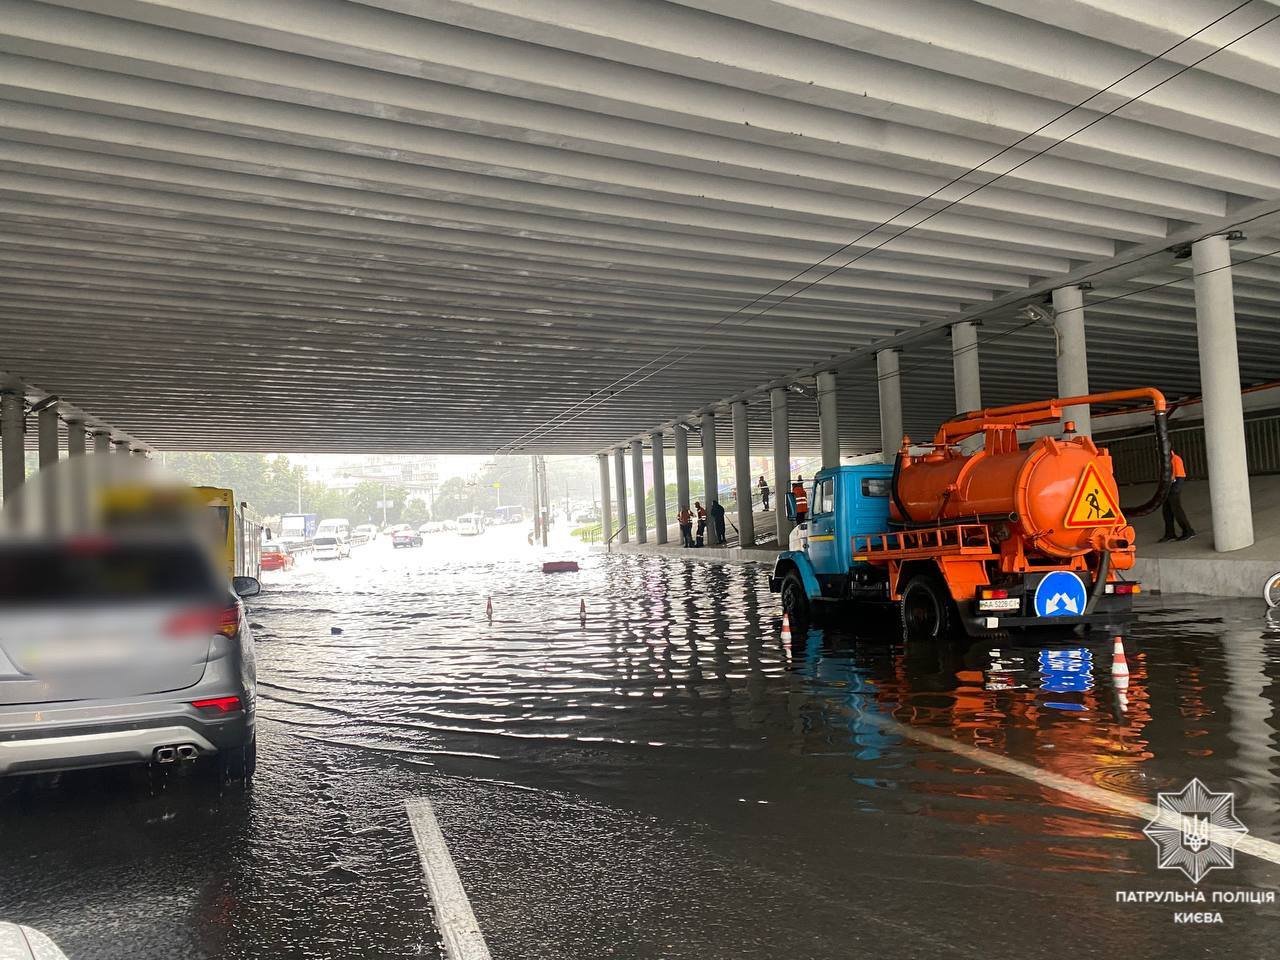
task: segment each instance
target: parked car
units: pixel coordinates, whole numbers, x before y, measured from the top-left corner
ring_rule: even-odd
[[[285,544],[279,541],[275,541],[262,544],[260,555],[260,568],[264,571],[286,570],[292,568],[295,562],[295,557]]]
[[[349,557],[351,552],[350,544],[345,538],[334,536],[317,536],[314,541],[314,559],[319,560],[328,560]]]
[[[353,533],[353,540],[357,543],[375,541],[379,534],[379,530],[376,524],[369,523],[367,524],[361,524],[355,527]]]
[[[393,548],[410,547],[422,547],[424,542],[422,535],[418,532],[411,529],[396,531],[392,536],[392,542]]]
[[[256,595],[261,587],[253,577],[236,577],[230,584],[197,541],[96,536],[57,541],[21,539],[0,543],[0,776],[126,764],[168,765],[199,761],[229,780],[251,779],[256,766],[255,714],[256,678],[253,640],[241,599]]]

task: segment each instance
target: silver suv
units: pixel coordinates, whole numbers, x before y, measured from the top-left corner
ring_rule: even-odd
[[[256,768],[254,709],[256,682],[253,642],[240,598],[258,594],[260,586],[254,577],[235,578],[234,591],[196,542],[177,539],[91,536],[59,541],[17,539],[0,541],[0,775],[137,763],[172,764],[199,760],[226,779],[248,781]]]

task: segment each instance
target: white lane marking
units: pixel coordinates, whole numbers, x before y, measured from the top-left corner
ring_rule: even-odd
[[[867,712],[860,714],[859,719],[880,727],[884,732],[896,734],[930,747],[956,754],[982,766],[994,768],[1143,821],[1158,821],[1179,830],[1183,826],[1178,815],[1152,804],[1069,778],[1038,767],[911,726],[889,718]],[[1280,844],[1250,835],[1244,836],[1210,826],[1210,839],[1267,862],[1280,865]]]
[[[490,953],[465,891],[429,800],[418,798],[405,801],[406,808],[447,957],[451,960],[490,960]]]

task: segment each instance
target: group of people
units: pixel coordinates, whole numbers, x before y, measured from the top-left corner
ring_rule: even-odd
[[[709,508],[705,508],[699,501],[695,501],[692,509],[687,505],[681,505],[677,517],[681,533],[683,547],[702,547],[706,542],[707,527],[710,521],[715,543],[722,544],[726,543],[726,511],[718,500],[713,500]],[[796,523],[804,523],[808,510],[808,499],[802,476],[793,482],[792,493],[795,503]],[[759,490],[763,509],[768,510],[771,490],[765,477],[761,475],[756,486]],[[694,527],[696,520],[696,534]]]
[[[713,500],[708,511],[698,500],[694,505],[696,513],[686,505],[682,505],[678,513],[678,520],[682,537],[682,547],[704,547],[708,523],[710,519],[715,536],[715,542],[722,544],[726,541],[725,525],[726,527],[725,510],[718,500]],[[697,523],[696,538],[692,528],[695,518]]]

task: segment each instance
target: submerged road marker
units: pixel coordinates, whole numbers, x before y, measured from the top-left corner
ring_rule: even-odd
[[[490,960],[491,956],[429,800],[418,798],[404,801],[422,866],[425,880],[447,956],[450,960]]]

